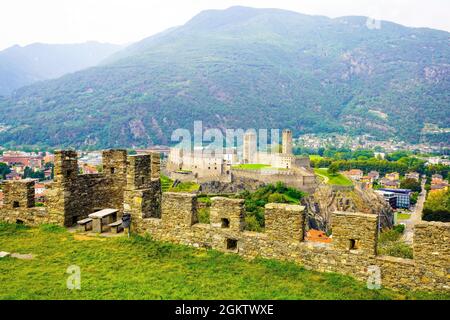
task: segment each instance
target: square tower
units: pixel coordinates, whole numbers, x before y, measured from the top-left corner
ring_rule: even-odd
[[[292,132],[292,131],[287,129],[283,131],[282,136],[282,153],[287,155],[291,155],[293,152]]]
[[[243,146],[243,162],[248,164],[249,163],[254,163],[255,161],[256,154],[257,150],[257,137],[256,133],[252,130],[250,130],[245,133],[244,137]]]

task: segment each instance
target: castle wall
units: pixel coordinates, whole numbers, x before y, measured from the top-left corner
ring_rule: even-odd
[[[233,179],[238,178],[247,179],[251,179],[263,182],[266,184],[275,184],[278,182],[282,182],[291,187],[296,188],[305,192],[310,192],[314,191],[315,185],[315,177],[308,177],[300,174],[296,174],[294,170],[285,171],[265,170],[253,170],[233,169],[232,173]]]
[[[414,259],[402,259],[376,255],[378,222],[378,216],[359,213],[335,212],[332,217],[333,243],[312,243],[304,240],[305,226],[305,216],[304,207],[284,204],[267,204],[265,209],[266,227],[263,233],[244,231],[244,200],[217,197],[212,199],[210,224],[198,224],[196,195],[180,193],[161,193],[160,179],[152,175],[152,168],[159,166],[155,156],[145,155],[124,158],[125,152],[119,151],[106,153],[104,174],[92,175],[79,175],[76,154],[70,150],[56,153],[55,180],[49,191],[49,202],[47,208],[36,208],[30,197],[33,184],[28,181],[8,182],[5,186],[5,205],[0,208],[0,221],[19,222],[34,226],[44,223],[54,223],[62,225],[69,225],[96,209],[111,207],[132,213],[132,232],[152,234],[153,239],[206,248],[212,248],[223,252],[234,253],[250,259],[258,257],[296,262],[308,269],[326,272],[335,272],[348,275],[360,280],[373,283],[373,277],[379,274],[383,286],[396,289],[450,291],[450,249],[448,245],[450,237],[450,223],[425,222],[415,225],[414,244]],[[120,201],[124,207],[113,207]]]
[[[357,213],[335,213],[332,220],[333,240],[331,244],[304,241],[304,207],[279,204],[267,204],[266,209],[266,229],[264,233],[259,233],[244,231],[241,224],[243,209],[243,205],[238,199],[214,198],[211,208],[211,224],[196,223],[196,202],[194,194],[165,193],[163,197],[162,214],[161,219],[140,219],[135,226],[135,231],[142,233],[150,233],[154,239],[205,248],[211,248],[224,252],[235,253],[247,258],[254,258],[258,257],[289,261],[303,265],[308,269],[326,272],[335,272],[348,275],[360,280],[373,283],[372,278],[379,273],[381,280],[381,285],[389,288],[411,290],[427,290],[450,291],[450,285],[447,243],[443,242],[450,232],[450,224],[424,223],[424,228],[433,240],[427,240],[424,245],[417,248],[421,253],[414,259],[402,259],[376,255],[377,233],[377,216]],[[230,219],[228,227],[224,227],[222,218]],[[420,240],[425,231],[416,231],[417,238]],[[432,258],[436,255],[440,256],[437,261]],[[355,245],[350,245],[352,240],[356,240]],[[430,245],[434,248],[431,252]]]

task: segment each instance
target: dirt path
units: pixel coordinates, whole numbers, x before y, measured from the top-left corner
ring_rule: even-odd
[[[422,182],[422,191],[420,195],[419,196],[415,209],[411,215],[410,219],[405,221],[405,230],[403,238],[406,244],[413,244],[414,227],[416,224],[421,222],[422,220],[422,214],[427,192],[426,193],[425,186],[426,181],[425,178]]]

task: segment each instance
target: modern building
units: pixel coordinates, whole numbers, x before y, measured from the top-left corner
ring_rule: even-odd
[[[380,189],[379,191],[383,192],[392,193],[397,197],[397,201],[396,204],[397,208],[409,209],[411,206],[410,198],[412,193],[412,191],[408,189]]]
[[[376,190],[375,192],[383,196],[386,201],[391,207],[393,209],[397,209],[397,196],[395,193],[391,192],[384,191],[380,190]]]

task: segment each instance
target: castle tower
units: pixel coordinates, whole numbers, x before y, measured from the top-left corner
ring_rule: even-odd
[[[250,130],[244,134],[243,149],[243,159],[244,163],[254,163],[256,159],[257,145],[257,137],[255,132]]]
[[[287,129],[285,130],[283,130],[282,137],[282,153],[285,154],[291,155],[293,152],[292,132],[292,131]]]
[[[76,180],[78,175],[78,162],[77,158],[78,156],[76,151],[68,150],[61,150],[55,152],[54,171],[54,179],[55,183],[63,183],[72,182]]]

